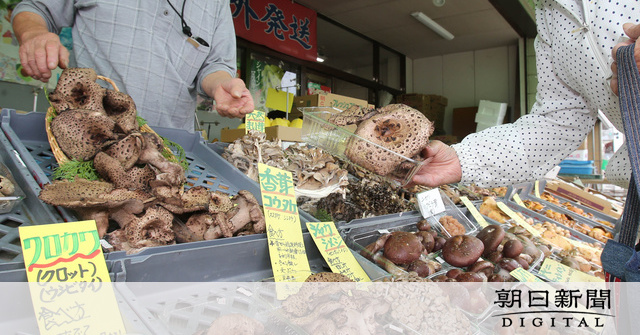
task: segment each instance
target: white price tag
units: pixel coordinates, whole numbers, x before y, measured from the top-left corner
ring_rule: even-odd
[[[439,190],[438,188],[418,193],[416,197],[418,201],[419,210],[424,218],[427,218],[440,213],[444,212],[446,209],[441,197]]]

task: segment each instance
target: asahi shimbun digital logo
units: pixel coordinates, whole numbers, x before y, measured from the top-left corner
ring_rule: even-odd
[[[493,318],[497,318],[494,329],[506,328],[525,329],[546,328],[560,330],[568,328],[578,328],[602,330],[607,320],[611,321],[614,316],[611,312],[610,289],[552,289],[543,290],[511,289],[496,290],[496,299],[493,303],[504,310],[492,315]]]

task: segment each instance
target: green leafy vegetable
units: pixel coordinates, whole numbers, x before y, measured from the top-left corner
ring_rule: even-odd
[[[147,124],[147,121],[143,118],[139,116],[136,116],[136,117],[139,127],[141,127]]]
[[[326,222],[333,221],[333,219],[330,213],[329,213],[324,209],[318,209],[314,215],[314,217],[320,221],[321,222]]]
[[[163,157],[167,158],[168,160],[181,165],[186,172],[189,168],[189,164],[186,158],[186,154],[184,149],[178,144],[166,138],[161,136],[163,140],[164,146],[171,149],[175,154],[173,155],[165,149],[162,153]]]
[[[95,169],[92,161],[85,161],[71,160],[61,165],[54,169],[53,175],[54,179],[65,179],[73,181],[76,177],[83,178],[89,180],[99,180],[100,178]]]

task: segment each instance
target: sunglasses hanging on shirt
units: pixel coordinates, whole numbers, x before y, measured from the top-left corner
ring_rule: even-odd
[[[197,48],[200,44],[206,47],[209,47],[209,44],[205,40],[200,37],[192,37],[191,28],[187,24],[184,18],[184,11],[186,0],[183,0],[182,8],[180,14],[176,9],[169,0],[167,0],[168,3],[174,11],[181,19],[182,31],[188,37],[188,41],[192,44]]]

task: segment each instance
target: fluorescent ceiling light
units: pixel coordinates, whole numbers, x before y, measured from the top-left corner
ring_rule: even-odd
[[[320,63],[325,61],[325,58],[324,57],[319,55],[316,60],[317,62],[321,62]]]
[[[434,21],[422,12],[414,12],[410,14],[420,22],[435,32],[443,38],[447,40],[452,40],[455,36],[440,25]]]

